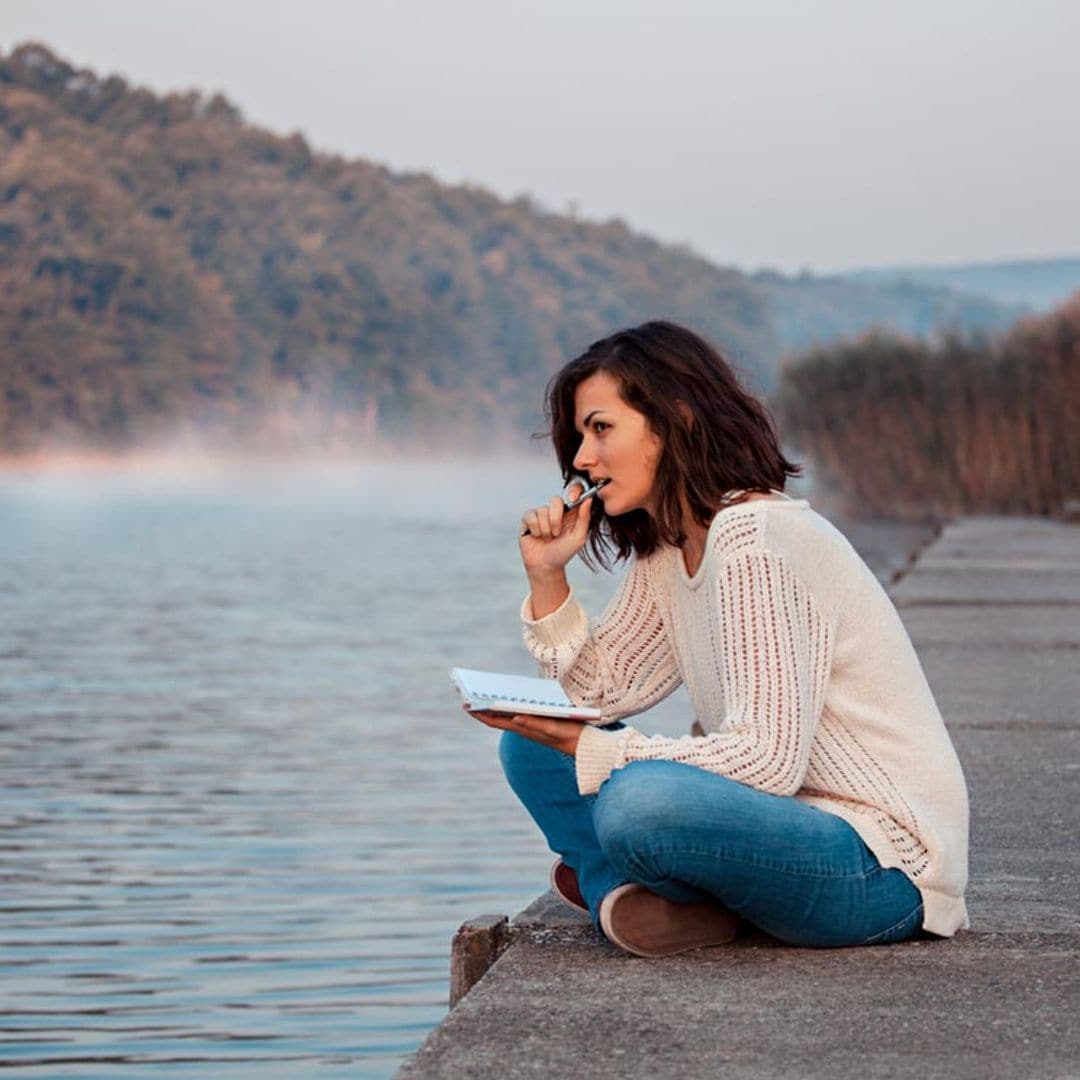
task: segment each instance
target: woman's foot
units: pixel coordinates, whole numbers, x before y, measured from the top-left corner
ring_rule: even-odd
[[[588,907],[580,891],[575,871],[559,858],[552,868],[550,879],[552,891],[568,906],[574,909],[588,914]]]
[[[740,918],[717,903],[676,904],[637,884],[625,884],[617,887],[607,894],[601,903],[599,918],[604,935],[614,944],[627,951],[643,957],[660,957],[728,943],[737,936]]]

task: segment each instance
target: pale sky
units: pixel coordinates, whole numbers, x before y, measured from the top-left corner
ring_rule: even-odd
[[[1080,254],[1080,141],[1075,134],[1080,97],[1080,4],[1073,0],[711,0],[557,0],[307,0],[303,3],[268,0],[0,0],[0,49],[39,39],[73,63],[158,89],[222,90],[251,121],[283,133],[301,129],[316,148],[484,186],[507,198],[527,192],[545,207],[601,220],[616,216],[660,240],[683,243],[723,265],[823,272],[902,263],[941,264]]]

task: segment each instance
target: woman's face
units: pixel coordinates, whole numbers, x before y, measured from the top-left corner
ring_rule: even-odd
[[[579,383],[575,393],[575,427],[582,437],[573,465],[576,470],[589,476],[594,482],[603,479],[610,481],[597,494],[609,516],[615,516],[640,508],[652,513],[656,472],[662,449],[660,439],[652,432],[644,415],[634,409],[621,398],[618,380],[607,372],[598,372]]]

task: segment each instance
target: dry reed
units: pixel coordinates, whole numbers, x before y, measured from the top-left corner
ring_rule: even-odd
[[[1080,495],[1080,296],[1080,292],[1050,314],[1025,319],[997,338],[951,334],[932,344],[879,331],[811,351],[784,363],[776,404],[781,431],[815,466],[822,480],[842,497],[850,512],[871,516],[919,517],[956,513],[1052,514]]]

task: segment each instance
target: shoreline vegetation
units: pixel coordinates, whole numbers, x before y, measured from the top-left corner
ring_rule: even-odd
[[[936,343],[875,331],[788,358],[781,372],[779,390],[769,402],[785,442],[808,463],[814,480],[808,493],[826,513],[852,520],[929,522],[953,514],[991,513],[1050,515],[1072,510],[1080,493],[1080,297],[1079,293],[1049,314],[1025,319],[999,336],[951,334]],[[327,441],[310,422],[290,427],[279,422],[259,427],[260,439],[213,442],[191,430],[157,444],[107,448],[73,444],[0,454],[0,476],[208,471],[236,468],[375,465],[421,462],[475,457],[476,447],[420,440]],[[538,462],[551,454],[545,439],[521,440],[522,446],[501,445],[500,455]]]
[[[1023,319],[1002,335],[951,334],[933,343],[877,331],[793,356],[782,370],[775,410],[784,437],[813,462],[823,484],[835,491],[850,514],[909,518],[945,514],[1060,514],[1080,497],[1080,296],[1079,292],[1049,314]]]

